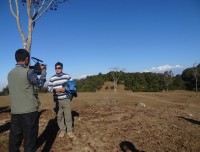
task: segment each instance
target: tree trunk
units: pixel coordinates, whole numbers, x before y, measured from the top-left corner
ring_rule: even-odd
[[[114,91],[116,94],[117,90],[117,81],[114,81]]]
[[[197,86],[198,82],[197,78],[196,77],[196,95],[198,90]]]
[[[27,1],[27,7],[28,21],[28,34],[26,49],[30,54],[31,52],[30,53],[31,48],[32,40],[33,24],[33,20],[31,14],[31,5],[30,1]]]

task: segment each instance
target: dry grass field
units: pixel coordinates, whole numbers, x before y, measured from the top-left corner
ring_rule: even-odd
[[[195,94],[194,92],[180,91],[153,93],[147,93],[141,92],[137,93],[125,91],[114,93],[110,90],[104,91],[102,90],[95,93],[79,93],[77,98],[72,101],[72,113],[74,125],[74,132],[77,138],[75,140],[71,140],[68,136],[64,136],[64,138],[58,138],[59,129],[56,123],[55,114],[53,110],[53,104],[52,95],[48,93],[39,95],[41,100],[39,129],[38,144],[38,152],[42,151],[45,152],[102,152],[156,152],[200,152],[200,94]],[[10,124],[9,96],[0,96],[0,152],[6,152],[8,148],[8,139]],[[143,103],[147,106],[145,108],[144,105],[138,103]]]

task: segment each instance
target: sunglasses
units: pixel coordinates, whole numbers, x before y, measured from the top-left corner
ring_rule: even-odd
[[[63,69],[61,67],[57,67],[54,69]]]

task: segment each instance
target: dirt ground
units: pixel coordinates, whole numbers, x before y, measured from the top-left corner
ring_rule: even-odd
[[[142,93],[126,92],[126,91],[114,93],[111,91],[101,91],[94,93],[79,93],[77,98],[72,101],[72,113],[74,125],[74,132],[77,139],[71,140],[67,135],[62,138],[58,138],[59,130],[56,121],[53,109],[53,102],[51,94],[40,94],[41,103],[40,112],[39,134],[38,139],[38,152],[42,151],[47,152],[49,151],[54,152],[127,152],[200,152],[200,94],[195,94],[194,92],[180,91],[153,93]],[[10,120],[9,97],[2,96],[0,99],[0,151],[4,152],[8,151],[8,140],[10,125]],[[23,146],[21,146],[21,150],[23,151]]]

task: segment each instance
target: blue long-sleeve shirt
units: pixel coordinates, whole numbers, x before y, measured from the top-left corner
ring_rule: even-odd
[[[42,88],[44,84],[46,81],[46,73],[47,75],[46,70],[42,70],[40,78],[39,79],[36,73],[34,73],[34,69],[29,69],[27,75],[28,80],[35,86],[39,88]],[[16,64],[16,67],[22,67],[26,68],[27,67],[23,64]]]
[[[27,76],[28,76],[29,81],[35,86],[39,88],[42,88],[44,84],[46,81],[46,70],[42,70],[40,78],[38,78],[36,72],[35,74],[33,69],[29,69],[28,72]]]

